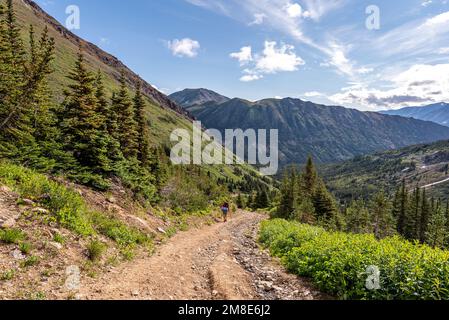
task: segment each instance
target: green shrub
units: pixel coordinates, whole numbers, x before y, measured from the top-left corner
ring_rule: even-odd
[[[32,248],[32,245],[31,244],[26,242],[23,242],[19,244],[19,249],[22,253],[27,255],[31,252]]]
[[[4,242],[8,244],[18,244],[27,237],[25,235],[21,230],[17,229],[6,229],[4,230],[0,230],[0,241]]]
[[[25,268],[28,267],[34,266],[38,264],[39,262],[39,258],[36,256],[31,256],[21,263],[21,266]]]
[[[0,274],[0,281],[8,281],[13,279],[16,273],[17,272],[13,269],[9,269],[11,270],[7,270]]]
[[[89,259],[92,261],[96,261],[100,260],[106,249],[106,245],[101,242],[97,240],[93,240],[87,245],[88,255]]]
[[[53,237],[53,241],[55,242],[63,245],[66,241],[65,237],[61,234],[59,233],[55,233]]]
[[[299,275],[312,278],[318,287],[322,290],[343,299],[449,299],[449,251],[440,250],[423,245],[411,243],[398,237],[387,238],[380,241],[375,239],[374,235],[359,235],[336,232],[327,232],[322,229],[283,220],[274,220],[263,222],[259,240],[275,255],[282,258],[283,262],[289,270]],[[369,275],[367,271],[369,266],[376,266],[380,272],[380,290],[367,290],[366,283]]]
[[[146,244],[150,239],[143,233],[136,229],[130,227],[125,224],[119,220],[111,216],[106,215],[101,213],[96,212],[92,214],[92,220],[95,225],[98,232],[108,237],[116,242],[121,246],[125,246],[137,244]]]
[[[48,209],[55,216],[57,221],[62,225],[82,235],[91,235],[93,231],[87,216],[88,210],[81,196],[76,192],[55,181],[50,180],[44,175],[29,169],[3,161],[0,164],[0,182],[13,188],[19,193],[22,198],[28,198],[37,201]]]

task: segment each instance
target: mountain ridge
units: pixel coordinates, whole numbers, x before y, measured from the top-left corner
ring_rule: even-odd
[[[186,117],[191,118],[191,115],[186,110],[175,103],[167,97],[167,96],[156,89],[149,83],[134,72],[116,57],[100,48],[96,45],[83,39],[67,29],[59,22],[55,18],[51,16],[36,3],[31,0],[20,0],[28,9],[32,10],[34,14],[57,32],[63,37],[71,42],[81,46],[85,54],[88,54],[97,58],[106,65],[112,68],[122,70],[129,85],[131,85],[135,89],[139,81],[142,85],[142,92],[149,98],[161,107],[170,109]],[[114,72],[109,74],[118,82],[120,78],[120,72]]]
[[[381,111],[380,113],[390,115],[397,115],[416,119],[421,120],[431,121],[445,126],[449,126],[449,103],[442,102],[418,107],[407,107],[396,110]]]
[[[227,129],[279,129],[280,147],[280,162],[284,165],[292,163],[304,163],[310,154],[320,163],[325,163],[346,160],[356,156],[374,152],[399,148],[420,143],[427,143],[445,139],[449,139],[449,128],[430,122],[372,112],[364,112],[339,106],[326,106],[293,98],[275,99],[265,99],[253,102],[238,98],[234,98],[219,104],[209,101],[203,104],[185,108],[201,121],[206,128],[213,128],[223,131]]]
[[[179,92],[174,93],[168,96],[170,99],[181,105],[186,109],[199,105],[212,102],[217,103],[222,103],[231,100],[231,99],[227,97],[217,93],[211,90],[203,88],[197,89],[185,89]]]

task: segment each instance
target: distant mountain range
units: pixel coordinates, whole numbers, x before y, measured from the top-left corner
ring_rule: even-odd
[[[172,94],[170,98],[181,105],[203,123],[206,128],[214,128],[223,131],[227,129],[279,129],[280,149],[280,161],[282,165],[293,163],[304,163],[308,155],[312,155],[318,163],[327,163],[350,159],[355,156],[379,151],[399,148],[410,145],[449,139],[449,128],[430,122],[401,117],[361,111],[335,106],[326,106],[291,98],[281,99],[269,99],[253,102],[237,98],[231,99],[205,89],[191,89]]]
[[[397,110],[384,111],[380,113],[391,115],[397,115],[416,119],[420,120],[431,121],[445,126],[449,126],[449,103],[438,103],[430,105],[421,107],[408,107]]]

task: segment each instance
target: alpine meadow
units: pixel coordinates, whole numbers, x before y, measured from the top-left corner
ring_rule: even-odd
[[[449,4],[444,0],[357,1],[353,0],[178,0],[92,1],[0,0],[0,300],[141,300],[171,316],[207,318],[240,316],[261,319],[306,306],[298,301],[373,300],[449,300]]]

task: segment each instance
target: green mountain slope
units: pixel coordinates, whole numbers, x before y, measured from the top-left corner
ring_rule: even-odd
[[[407,147],[402,149],[358,157],[338,164],[323,166],[321,170],[330,189],[339,197],[343,199],[357,198],[359,196],[367,196],[382,188],[388,191],[394,192],[404,178],[409,189],[427,186],[428,191],[434,196],[444,198],[448,198],[449,194],[449,181],[444,181],[449,178],[448,172],[449,162],[449,141],[441,141],[433,144],[424,144]]]
[[[339,107],[319,105],[309,102],[305,102],[298,99],[287,98],[282,100],[274,99],[269,99],[253,102],[240,99],[234,99],[218,104],[213,101],[187,108],[193,115],[203,122],[204,127],[222,130],[238,128],[245,129],[255,128],[266,129],[279,129],[280,147],[280,161],[283,165],[290,163],[304,163],[308,155],[312,155],[317,162],[326,163],[348,159],[355,156],[382,150],[394,149],[414,144],[432,142],[449,138],[449,128],[429,122],[395,116],[389,116],[376,113],[365,112]],[[181,101],[181,92],[175,95]]]
[[[176,127],[186,127],[189,123],[189,118],[185,111],[170,100],[166,96],[155,89],[127,67],[121,61],[92,44],[83,40],[71,32],[50,16],[31,0],[15,0],[14,2],[17,18],[22,27],[24,39],[28,35],[29,25],[33,26],[38,35],[43,29],[46,24],[49,28],[49,34],[56,40],[56,55],[54,65],[54,71],[49,80],[54,96],[59,102],[62,98],[62,89],[69,84],[67,73],[73,66],[76,60],[78,49],[81,44],[87,64],[92,71],[101,70],[105,77],[105,85],[109,95],[118,88],[121,70],[123,71],[130,89],[134,90],[138,81],[142,81],[142,90],[148,99],[150,118],[153,124],[151,132],[152,140],[157,143],[168,141],[169,133]]]
[[[142,85],[142,91],[147,101],[147,116],[151,124],[149,130],[151,145],[170,146],[170,135],[174,129],[182,128],[191,131],[192,121],[190,114],[137,75],[118,59],[94,45],[82,39],[71,32],[31,0],[13,0],[16,16],[22,31],[23,39],[27,42],[30,24],[38,35],[48,26],[50,36],[54,38],[56,47],[55,59],[52,65],[54,70],[48,79],[55,103],[61,102],[63,98],[63,90],[69,85],[70,81],[67,77],[68,73],[74,67],[80,46],[82,48],[87,66],[93,72],[100,70],[104,77],[107,97],[111,97],[113,91],[119,89],[121,72],[123,72],[129,89],[134,92],[139,81]],[[202,166],[216,177],[234,181],[241,181],[251,176],[255,179],[261,179],[258,171],[248,165],[236,166]]]

